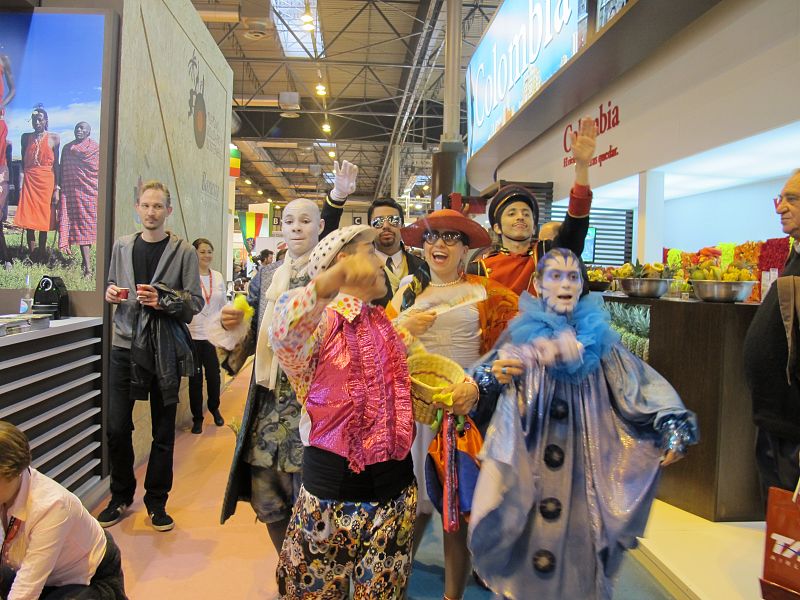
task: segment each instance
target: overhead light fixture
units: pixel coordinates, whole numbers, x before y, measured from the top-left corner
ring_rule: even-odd
[[[327,90],[326,86],[322,83],[320,83],[316,85],[316,91],[317,95],[321,96],[325,96],[327,94]]]
[[[314,31],[315,27],[315,26],[312,21],[307,23],[303,23],[301,27],[304,30],[310,32]]]
[[[267,203],[271,203],[273,202],[271,198],[267,198]]]
[[[240,7],[236,4],[218,4],[204,3],[202,4],[195,4],[195,8],[198,14],[204,22],[211,23],[238,23],[240,20]]]
[[[322,125],[322,131],[326,133],[330,133],[331,131],[331,127],[330,123],[326,120]]]
[[[418,203],[414,205],[414,207],[416,210],[420,210],[422,209],[422,205]]]
[[[252,181],[250,179],[246,179],[244,180],[245,184],[250,185],[252,184]]]
[[[429,190],[430,188],[430,186],[426,184],[427,185],[424,185],[422,189],[425,191]]]
[[[313,15],[311,14],[310,5],[308,0],[306,0],[305,5],[305,9],[303,13],[300,17],[301,22],[306,23],[313,23]]]
[[[287,111],[285,112],[281,112],[280,115],[282,118],[291,119],[295,119],[300,117],[300,113],[291,111]]]
[[[336,156],[336,152],[332,150],[328,152],[328,156],[331,158],[335,158]]]
[[[257,192],[258,195],[263,195],[263,191],[259,189]]]

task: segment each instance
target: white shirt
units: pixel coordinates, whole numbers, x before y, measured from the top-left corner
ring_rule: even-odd
[[[402,266],[403,254],[402,245],[400,250],[391,256],[393,266],[393,270],[395,273],[399,273],[399,271]],[[385,266],[387,258],[390,256],[378,250],[376,250],[376,254],[380,259]]]
[[[3,517],[2,535],[4,539],[9,519],[13,517],[22,523],[10,544],[9,564],[18,571],[7,600],[37,600],[45,586],[88,585],[106,552],[106,540],[102,528],[83,506],[78,498],[62,486],[33,468],[23,471],[21,486],[16,499]]]
[[[207,325],[212,319],[218,318],[219,313],[226,303],[226,283],[222,275],[218,271],[210,270],[211,275],[200,275],[201,285],[201,291],[203,298],[206,302],[201,312],[194,316],[189,326],[192,339],[197,340],[208,340]],[[206,295],[211,292],[210,300],[206,300]]]

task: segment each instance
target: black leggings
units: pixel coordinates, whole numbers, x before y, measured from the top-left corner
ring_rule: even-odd
[[[190,407],[194,421],[203,421],[203,370],[206,376],[208,399],[208,410],[212,412],[217,411],[220,405],[220,368],[215,347],[206,340],[194,340],[196,355],[201,367],[195,376],[189,378]]]

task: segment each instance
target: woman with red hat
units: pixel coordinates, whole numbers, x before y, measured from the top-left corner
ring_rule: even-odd
[[[395,318],[422,342],[427,351],[448,357],[467,369],[492,347],[508,322],[517,313],[517,296],[504,286],[481,276],[465,274],[464,267],[468,249],[479,248],[488,244],[490,239],[486,231],[476,222],[451,209],[436,211],[400,231],[405,245],[423,248],[425,260],[430,268],[430,279],[422,273],[415,276],[407,286],[401,286],[386,310],[389,318]],[[466,539],[467,526],[463,523],[458,531],[444,533],[445,577],[445,599],[459,600],[464,593],[467,578],[471,571]],[[416,438],[412,447],[415,475],[419,484],[419,495],[415,528],[415,548],[419,545],[426,526],[433,512],[433,505],[426,492],[425,477],[426,456],[434,435],[429,426],[418,424]],[[465,374],[465,381],[452,387],[453,405],[447,409],[458,415],[467,415],[477,406],[479,398],[478,385]],[[474,294],[476,286],[485,300],[441,311],[441,305]]]

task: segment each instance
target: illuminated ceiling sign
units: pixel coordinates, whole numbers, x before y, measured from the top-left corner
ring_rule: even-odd
[[[468,137],[468,156],[477,152],[575,53],[578,47],[578,0],[506,0],[496,13],[471,59],[467,71]]]

